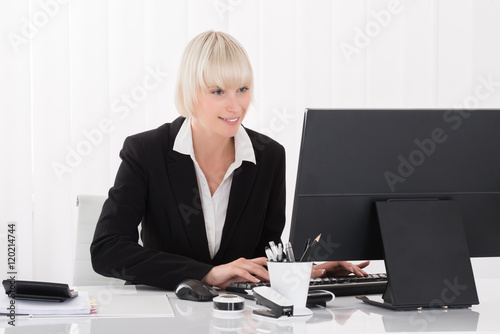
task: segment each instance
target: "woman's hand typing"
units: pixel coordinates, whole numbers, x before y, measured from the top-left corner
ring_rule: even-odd
[[[338,277],[347,276],[353,274],[360,277],[369,275],[362,269],[369,265],[370,261],[366,261],[356,265],[346,261],[329,261],[322,264],[313,266],[311,277]]]
[[[224,289],[231,283],[236,282],[250,282],[257,283],[262,280],[269,281],[269,276],[268,271],[263,267],[267,264],[267,260],[264,256],[259,258],[249,259],[241,258],[226,264],[213,267],[202,280],[204,283]]]

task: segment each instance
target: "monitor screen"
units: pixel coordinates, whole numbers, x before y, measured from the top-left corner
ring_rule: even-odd
[[[333,110],[307,109],[305,114],[293,208],[290,237],[295,253],[301,253],[308,238],[312,240],[321,232],[320,247],[316,247],[315,260],[350,260],[383,259],[383,250],[375,205],[377,201],[396,200],[439,199],[454,200],[458,203],[466,234],[470,255],[474,257],[500,256],[500,110],[428,110]]]

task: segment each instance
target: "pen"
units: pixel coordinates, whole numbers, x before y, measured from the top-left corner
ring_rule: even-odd
[[[295,262],[295,259],[292,246],[290,242],[289,241],[286,245],[285,251],[286,251],[287,260],[290,262]]]
[[[305,248],[304,246],[304,251],[302,252],[304,252],[309,248],[310,244],[310,240],[309,237],[306,241]]]
[[[275,257],[273,253],[270,248],[266,246],[265,248],[265,252],[268,259],[268,261],[276,261]]]
[[[309,248],[310,244],[310,239],[308,238],[305,245],[304,250],[301,257],[300,256],[299,262],[302,262],[304,259],[304,257]]]
[[[272,241],[269,242],[270,248],[271,250],[274,255],[273,258],[276,260],[278,257],[278,249],[274,242]]]
[[[280,244],[279,242],[277,250],[278,249],[277,259],[278,261],[282,261],[283,259],[283,247],[281,243]]]

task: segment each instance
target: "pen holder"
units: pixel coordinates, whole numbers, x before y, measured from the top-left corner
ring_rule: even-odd
[[[273,289],[293,303],[294,308],[293,312],[294,316],[301,315],[309,315],[313,313],[305,307],[307,299],[311,275],[312,269],[312,262],[278,262],[268,261],[267,264],[270,278],[271,288]]]

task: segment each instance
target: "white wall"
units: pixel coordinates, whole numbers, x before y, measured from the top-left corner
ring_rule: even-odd
[[[7,237],[6,222],[17,222],[18,268],[20,277],[44,280],[70,281],[76,217],[76,194],[105,194],[111,185],[119,162],[118,153],[125,136],[155,127],[176,117],[173,101],[173,87],[180,56],[185,45],[193,36],[208,29],[222,30],[231,33],[245,46],[253,63],[256,80],[256,103],[245,120],[246,126],[270,135],[284,145],[287,151],[288,221],[290,216],[303,115],[305,107],[378,107],[450,107],[478,102],[477,107],[499,108],[500,104],[500,86],[493,86],[487,99],[474,100],[475,89],[485,77],[500,82],[500,45],[498,41],[500,1],[444,0],[410,0],[406,1],[366,0],[321,1],[317,0],[215,0],[166,1],[156,0],[21,0],[0,2],[0,143],[3,155],[0,171],[2,180],[0,194],[0,235],[4,244]],[[489,269],[488,275],[500,276],[498,261]],[[144,79],[151,84],[144,90]],[[283,234],[286,240],[290,223]]]

